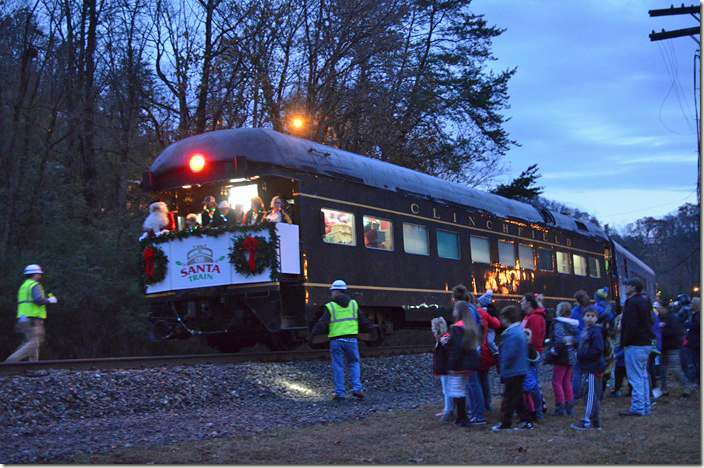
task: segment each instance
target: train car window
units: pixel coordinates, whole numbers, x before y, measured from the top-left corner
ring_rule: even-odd
[[[388,220],[365,215],[363,218],[364,232],[364,241],[365,247],[369,248],[393,251],[393,229],[392,222]]]
[[[478,237],[474,236],[470,236],[470,240],[471,252],[472,261],[476,263],[484,263],[489,264],[491,263],[490,256],[489,240],[486,238]]]
[[[590,277],[596,278],[600,278],[601,276],[600,265],[598,259],[593,257],[589,257],[588,259],[589,263],[589,273]]]
[[[437,242],[438,256],[444,258],[459,260],[460,258],[458,234],[453,232],[438,230],[436,231]]]
[[[512,267],[516,267],[516,259],[515,246],[513,242],[499,240],[498,245],[499,259],[499,263],[506,266]]]
[[[355,227],[355,219],[354,214],[340,211],[322,208],[321,210],[324,220],[324,230],[323,241],[327,243],[354,246],[356,245]]]
[[[547,271],[551,272],[554,271],[552,250],[540,248],[538,250],[539,269],[542,271]]]
[[[569,255],[564,252],[557,251],[556,254],[557,265],[557,269],[558,273],[563,273],[567,274],[571,273],[570,268],[569,259]]]
[[[535,269],[534,256],[532,247],[527,245],[519,244],[518,248],[519,256],[519,263],[520,267],[533,270]]]
[[[429,255],[429,240],[427,227],[408,223],[403,223],[404,252],[408,253],[422,255]]]
[[[573,254],[573,258],[574,272],[575,275],[583,276],[587,276],[587,265],[585,257],[577,254]]]

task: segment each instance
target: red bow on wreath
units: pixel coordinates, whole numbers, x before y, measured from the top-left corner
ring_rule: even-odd
[[[154,263],[153,261],[155,253],[154,252],[154,248],[150,247],[145,249],[143,253],[143,257],[145,262],[145,275],[149,278],[154,275]]]
[[[243,248],[249,252],[249,267],[251,272],[254,273],[255,269],[255,255],[257,248],[258,242],[255,238],[250,235],[243,241]]]

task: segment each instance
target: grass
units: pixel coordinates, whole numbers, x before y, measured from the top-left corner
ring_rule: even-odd
[[[662,397],[649,418],[618,417],[618,412],[628,408],[630,398],[605,399],[602,405],[602,431],[577,432],[568,426],[578,418],[547,416],[545,422],[530,431],[490,432],[491,425],[497,422],[501,398],[494,398],[494,409],[486,415],[489,425],[471,428],[459,428],[451,424],[438,424],[434,415],[441,407],[426,405],[413,410],[400,410],[379,414],[360,420],[281,429],[265,433],[187,442],[164,446],[122,448],[54,463],[127,464],[335,464],[540,464],[701,464],[701,415],[699,395],[686,399]],[[579,404],[576,408],[578,416],[584,409]]]

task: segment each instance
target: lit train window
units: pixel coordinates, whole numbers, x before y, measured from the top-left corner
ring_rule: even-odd
[[[407,223],[403,223],[404,251],[407,253],[423,255],[429,255],[429,241],[427,228],[423,226]]]
[[[556,254],[557,265],[557,269],[558,273],[562,273],[569,274],[570,272],[569,255],[566,253],[557,251]]]
[[[370,248],[386,250],[393,250],[393,239],[392,222],[388,220],[369,216],[363,216],[364,234],[364,243],[366,247]]]
[[[519,254],[519,263],[521,268],[524,268],[534,270],[535,268],[533,250],[531,246],[519,244],[518,248]]]
[[[323,241],[327,243],[352,246],[356,245],[355,228],[355,219],[354,214],[340,211],[321,208],[324,218],[324,230]]]
[[[539,269],[543,271],[548,271],[550,272],[554,271],[552,250],[540,248],[538,250]]]
[[[460,259],[459,242],[458,234],[447,231],[439,230],[436,232],[437,238],[437,242],[438,256],[443,258],[454,259],[456,260]]]
[[[506,266],[512,267],[516,267],[516,260],[515,247],[513,242],[499,240],[498,245],[499,259],[499,263]]]
[[[588,258],[589,264],[589,273],[590,277],[596,278],[600,278],[601,276],[600,266],[599,262],[597,258],[590,257]]]
[[[585,257],[577,254],[573,254],[573,258],[574,272],[575,275],[583,276],[587,276],[587,266]]]
[[[478,237],[474,236],[470,236],[470,240],[471,252],[472,261],[476,263],[491,263],[490,257],[489,242],[487,238]]]

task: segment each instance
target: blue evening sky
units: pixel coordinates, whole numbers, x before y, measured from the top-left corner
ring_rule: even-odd
[[[507,30],[493,41],[494,69],[518,68],[509,84],[510,108],[504,113],[510,120],[505,127],[512,138],[523,146],[510,149],[506,158],[511,170],[496,182],[507,182],[533,163],[539,164],[544,196],[591,213],[603,222],[617,229],[644,216],[662,217],[686,202],[696,203],[697,151],[694,94],[694,56],[699,46],[690,36],[651,42],[648,36],[651,31],[674,30],[700,26],[692,15],[650,17],[647,10],[669,8],[672,2],[659,0],[474,0],[471,5],[472,13],[484,15],[488,23]],[[684,6],[699,5],[693,1]]]

